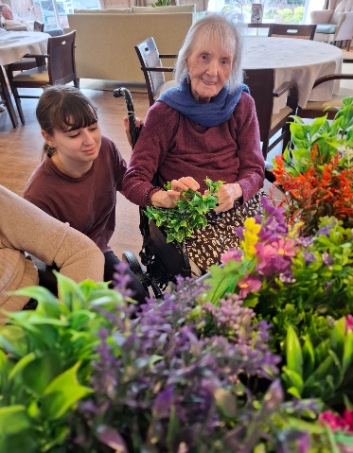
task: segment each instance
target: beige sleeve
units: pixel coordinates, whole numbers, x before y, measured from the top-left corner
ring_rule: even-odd
[[[0,186],[0,246],[28,252],[49,265],[56,264],[62,274],[78,282],[88,279],[98,282],[103,281],[104,257],[102,253],[94,243],[86,236],[47,214],[26,200]]]

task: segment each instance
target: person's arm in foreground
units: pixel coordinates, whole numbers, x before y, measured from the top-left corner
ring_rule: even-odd
[[[96,245],[86,236],[45,213],[34,205],[6,189],[0,186],[0,206],[1,216],[0,225],[4,246],[32,254],[48,265],[56,264],[62,274],[78,282],[88,279],[98,282],[103,281],[104,256]]]

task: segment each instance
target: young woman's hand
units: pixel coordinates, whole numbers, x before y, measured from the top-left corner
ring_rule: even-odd
[[[200,187],[199,183],[190,177],[184,177],[177,180],[171,181],[172,190],[155,192],[151,197],[151,202],[154,206],[168,208],[175,208],[175,203],[179,198],[181,193],[185,191],[189,188],[194,191],[198,190]]]
[[[124,124],[125,132],[130,145],[132,148],[132,143],[130,131],[129,118],[130,117],[126,116],[123,118]],[[142,120],[136,117],[135,118],[135,125],[138,129],[139,128],[142,126],[143,122]]]
[[[225,212],[233,207],[235,201],[242,197],[242,190],[239,184],[235,183],[233,184],[223,184],[219,186],[219,190],[216,195],[219,199],[219,205],[213,210],[216,212]]]

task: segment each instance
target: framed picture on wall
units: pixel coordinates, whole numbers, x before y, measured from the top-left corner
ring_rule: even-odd
[[[251,23],[262,23],[263,13],[264,5],[260,3],[254,3],[250,6],[252,6]]]

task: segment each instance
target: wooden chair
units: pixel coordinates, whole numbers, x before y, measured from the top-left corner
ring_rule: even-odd
[[[337,107],[343,107],[342,101],[346,98],[353,96],[353,90],[348,88],[341,87],[337,95],[333,95],[331,99],[327,101],[308,101],[306,108],[298,108],[298,116],[305,118],[314,118],[322,116],[326,114],[328,119],[333,119],[337,111]],[[315,81],[313,88],[314,88],[323,83],[340,79],[341,80],[353,80],[353,74],[332,74],[320,78]],[[327,107],[331,107],[329,109],[324,111]]]
[[[260,139],[262,143],[262,151],[265,161],[269,152],[278,144],[283,140],[283,152],[290,141],[290,133],[289,122],[291,122],[290,115],[296,115],[298,99],[298,90],[295,82],[286,82],[276,89],[274,87],[274,78],[275,76],[274,69],[249,69],[244,71],[244,81],[249,87],[251,96],[254,98],[259,124],[260,134]],[[273,114],[273,109],[274,99],[286,95],[287,97],[286,106],[277,114]],[[272,168],[272,164],[266,162],[266,179],[274,183],[275,179],[272,173],[268,171]],[[269,140],[281,130],[281,134],[269,145]]]
[[[141,65],[141,69],[144,73],[149,97],[150,106],[152,106],[161,93],[167,89],[176,86],[174,80],[166,82],[165,79],[164,72],[173,72],[174,68],[172,67],[163,67],[161,60],[161,58],[177,58],[177,55],[159,54],[153,37],[149,37],[144,41],[135,46],[134,47],[139,59]]]
[[[24,58],[21,60],[17,62],[15,62],[9,65],[7,65],[6,69],[8,77],[10,72],[13,73],[13,72],[26,70],[34,68],[38,66],[45,65],[45,59],[41,57],[36,57],[38,58]],[[44,23],[43,23],[36,21],[34,23],[34,31],[39,32],[44,32]]]
[[[281,24],[271,24],[268,37],[292,38],[311,40],[313,41],[316,29],[316,25],[297,25],[287,24],[289,25]]]
[[[75,86],[78,87],[78,80],[76,75],[75,60],[75,40],[76,32],[75,30],[65,35],[56,37],[50,37],[48,40],[48,54],[39,56],[48,58],[48,65],[38,67],[28,70],[16,75],[10,74],[9,81],[16,103],[21,120],[24,125],[25,121],[21,105],[20,98],[37,98],[40,96],[19,95],[18,88],[42,88],[53,85],[63,85],[73,81]],[[38,55],[31,55],[28,57],[38,57]]]

